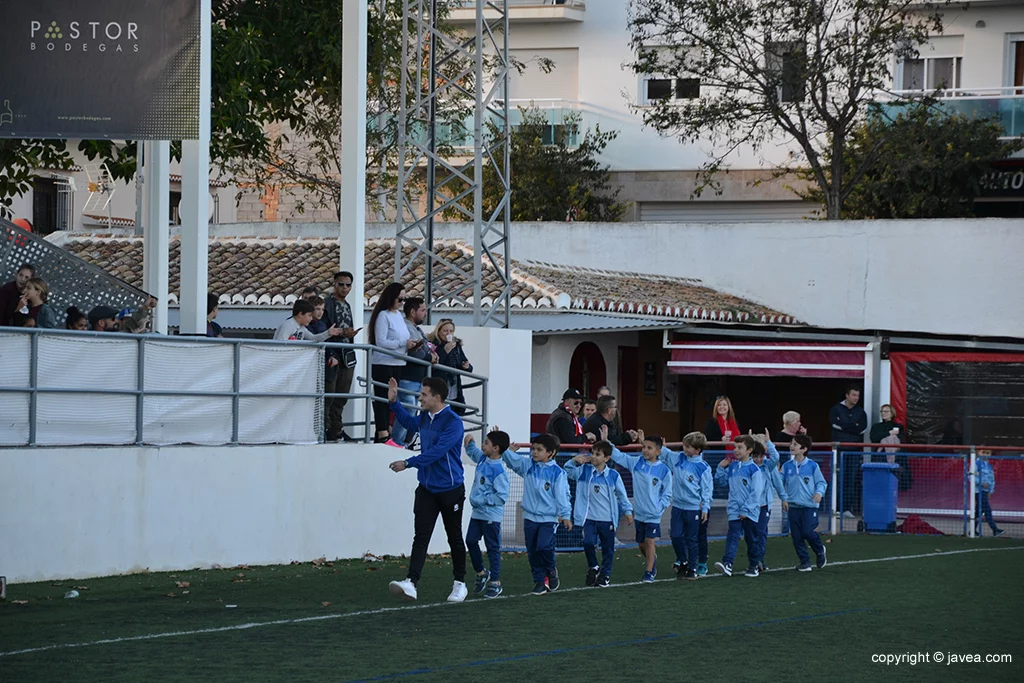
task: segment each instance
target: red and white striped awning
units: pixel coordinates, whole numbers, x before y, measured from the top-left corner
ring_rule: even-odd
[[[671,359],[668,364],[670,372],[683,375],[791,376],[795,377],[862,378],[871,348],[869,344],[839,344],[776,342],[718,342],[676,341],[667,346],[671,351]]]

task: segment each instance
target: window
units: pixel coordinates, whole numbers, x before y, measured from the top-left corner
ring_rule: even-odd
[[[806,92],[806,47],[800,42],[791,41],[789,42],[776,42],[768,44],[767,64],[769,72],[774,76],[775,86],[775,96],[780,103],[803,102]]]
[[[643,104],[650,104],[664,100],[671,101],[700,98],[700,81],[696,78],[684,78],[652,77],[643,79],[641,97]]]
[[[902,65],[902,90],[913,90],[930,91],[960,88],[961,57],[936,57],[934,58],[922,58],[905,60]]]

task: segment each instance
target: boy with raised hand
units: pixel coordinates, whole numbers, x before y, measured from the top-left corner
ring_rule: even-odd
[[[638,439],[642,444],[642,455],[628,455],[615,448],[612,452],[612,460],[632,473],[633,481],[633,503],[637,544],[645,559],[645,571],[642,578],[643,583],[653,583],[657,574],[655,541],[661,536],[660,524],[663,514],[671,503],[672,473],[669,467],[658,459],[665,441],[659,436],[646,436],[639,430]]]
[[[706,522],[711,504],[713,488],[713,477],[710,465],[701,457],[707,438],[700,432],[691,432],[683,438],[683,452],[676,453],[663,446],[659,458],[671,467],[673,483],[672,492],[671,540],[677,558],[673,566],[678,579],[698,579],[698,535],[702,523]]]
[[[719,463],[714,479],[721,485],[728,485],[728,532],[723,559],[715,564],[717,569],[728,576],[732,575],[733,565],[741,533],[746,541],[749,566],[744,575],[753,578],[757,578],[760,560],[757,536],[757,521],[760,515],[760,502],[763,494],[764,476],[761,470],[751,459],[756,440],[750,435],[741,435],[734,440],[735,461],[727,457]]]
[[[477,447],[472,433],[465,436],[466,455],[477,465],[470,497],[472,512],[466,538],[469,555],[476,574],[474,594],[483,593],[485,598],[497,598],[502,592],[500,576],[501,566],[501,527],[505,503],[509,495],[510,483],[506,470],[501,460],[504,452],[510,447],[510,436],[494,427],[484,439],[482,449]],[[485,568],[479,545],[480,538],[484,540],[490,568]]]
[[[982,537],[982,518],[988,524],[993,533],[993,537],[998,537],[1006,533],[996,525],[989,499],[995,488],[996,483],[994,470],[989,460],[993,452],[988,449],[978,449],[976,459],[976,533],[977,537]]]
[[[607,465],[611,459],[613,447],[609,441],[599,441],[593,445],[591,454],[580,454],[565,464],[564,469],[569,479],[577,480],[575,507],[573,515],[574,525],[583,527],[583,545],[588,564],[586,586],[609,587],[613,563],[616,532],[620,517],[625,517],[628,524],[633,524],[632,508],[621,477],[617,471]],[[602,556],[600,567],[597,562],[596,545],[600,542]]]
[[[812,571],[809,555],[805,546],[805,541],[815,553],[819,570],[826,565],[826,552],[817,530],[819,505],[827,489],[827,483],[817,463],[807,458],[807,454],[812,444],[811,437],[802,433],[793,436],[790,446],[791,459],[782,466],[782,477],[789,501],[788,512],[790,523],[790,530],[795,549],[799,559],[798,571],[807,572]]]
[[[569,531],[573,527],[568,479],[563,469],[553,459],[560,446],[558,438],[549,434],[541,434],[532,438],[531,455],[521,455],[510,450],[503,452],[502,459],[505,464],[524,479],[524,492],[521,504],[524,520],[524,531],[528,557],[535,586],[531,594],[540,595],[557,590],[559,583],[555,555],[555,535],[559,522]]]
[[[761,573],[768,570],[764,560],[766,551],[767,534],[773,496],[772,489],[778,493],[784,514],[788,513],[788,497],[777,466],[779,458],[778,451],[766,435],[757,435],[753,452],[753,461],[761,470],[765,477],[764,490],[761,500],[760,513],[757,524],[760,563],[758,568]],[[770,456],[774,453],[774,459]]]

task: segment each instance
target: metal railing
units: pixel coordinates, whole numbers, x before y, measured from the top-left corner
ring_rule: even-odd
[[[936,97],[935,106],[950,114],[958,114],[973,118],[997,117],[1005,131],[1005,137],[1015,137],[1024,134],[1024,87],[1000,87],[998,88],[967,88],[945,89],[937,91],[907,90],[895,91],[880,99],[879,103],[887,115],[895,115],[903,108],[917,100],[929,97]]]
[[[373,441],[373,403],[387,403],[387,398],[375,395],[374,389],[386,390],[386,385],[372,380],[374,352],[426,367],[428,377],[436,372],[432,363],[372,345],[112,333],[81,331],[0,327],[0,446],[161,444],[194,443],[236,445],[246,443],[323,443],[324,399],[333,398],[365,402],[365,419],[344,426],[363,425],[363,442]],[[366,374],[354,378],[354,391],[333,394],[324,392],[325,351],[340,347],[363,355]],[[444,365],[443,372],[463,378],[463,391],[479,389],[479,404],[447,402],[466,411],[462,418],[470,432],[487,429],[487,377]],[[84,425],[99,427],[119,410],[121,437],[75,440],[74,434],[62,433],[58,421],[66,420],[68,432]],[[286,418],[295,418],[294,411],[300,411],[298,430],[309,438],[275,438],[274,426]],[[271,425],[256,438],[240,432],[244,424],[262,406]],[[197,440],[188,433],[189,417],[208,418],[218,436]],[[309,378],[313,387],[257,390],[252,386],[276,371],[280,376],[270,384],[304,383]],[[158,382],[175,385],[191,380],[179,378],[188,369],[215,388],[153,386]],[[181,439],[153,437],[146,432],[163,430],[184,424]],[[181,364],[171,368],[155,365],[152,357],[169,357]],[[61,396],[95,400],[49,405]],[[258,355],[265,351],[285,352],[284,356],[259,360]],[[295,403],[291,411],[279,409],[281,400]],[[230,429],[217,424],[217,415],[230,420]],[[46,438],[40,439],[40,426],[46,427]],[[230,358],[220,350],[230,349]],[[133,430],[127,420],[134,419]],[[27,398],[27,405],[17,400]]]

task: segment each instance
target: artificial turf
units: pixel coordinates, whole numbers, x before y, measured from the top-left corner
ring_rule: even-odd
[[[414,608],[387,593],[387,581],[404,576],[403,558],[147,574],[9,586],[7,602],[0,605],[0,681],[302,681],[306,680],[523,681],[836,680],[1020,680],[1024,655],[1019,567],[1024,556],[1024,543],[1006,539],[967,539],[951,537],[840,536],[828,543],[830,566],[807,574],[792,571],[795,558],[789,539],[771,539],[766,561],[777,570],[753,579],[740,576],[637,585],[642,569],[635,549],[618,551],[613,579],[613,589],[582,588],[586,565],[581,554],[558,555],[562,590],[542,597],[524,596],[532,585],[525,556],[506,554],[503,565],[505,596],[495,601],[472,597],[465,605],[442,604],[451,586],[450,560],[430,558]],[[873,664],[872,654],[935,653],[1012,654],[1013,664]],[[671,550],[663,547],[659,578],[670,577]],[[711,562],[722,552],[722,543],[711,543]],[[912,556],[924,557],[857,563],[851,561]],[[81,597],[62,599],[75,586]],[[16,655],[13,651],[60,646]],[[742,549],[736,566],[745,565]]]

